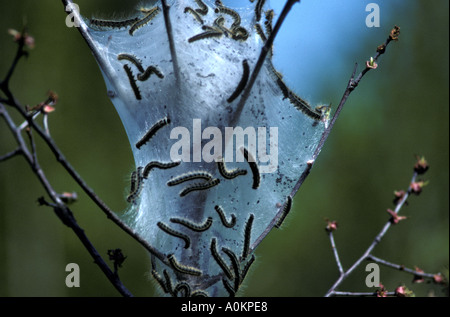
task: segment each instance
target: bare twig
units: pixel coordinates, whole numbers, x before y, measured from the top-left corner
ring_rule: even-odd
[[[403,265],[392,263],[369,254],[366,259],[397,270],[403,271],[413,275],[425,278],[434,279],[439,273],[436,274],[421,272],[418,271],[413,269],[407,268]]]
[[[21,154],[21,149],[20,147],[15,150],[8,153],[2,156],[0,156],[0,162],[2,162]]]
[[[41,168],[38,162],[33,138],[31,132],[27,127],[27,133],[30,138],[31,147],[32,149],[30,153],[20,132],[20,128],[15,125],[4,105],[0,103],[0,116],[4,118],[4,119],[15,138],[19,146],[19,150],[13,151],[23,156],[39,180],[54,203],[47,203],[43,198],[39,199],[41,205],[46,205],[52,207],[55,213],[61,220],[64,224],[71,228],[86,248],[96,263],[119,292],[124,296],[132,296],[130,292],[126,289],[115,274],[110,270],[108,266],[103,260],[84,232],[84,231],[78,224],[69,208],[61,201],[60,197],[50,184],[44,172]]]
[[[347,294],[348,295],[353,293],[349,292],[341,292],[335,290],[364,260],[370,260],[388,267],[407,272],[413,275],[415,279],[427,278],[432,280],[437,283],[445,284],[446,282],[440,273],[434,274],[426,273],[418,269],[413,270],[397,264],[392,263],[374,256],[372,252],[382,239],[391,226],[406,218],[402,216],[398,216],[400,210],[405,205],[408,198],[411,194],[418,194],[421,192],[424,182],[416,182],[417,175],[424,174],[428,169],[428,165],[425,159],[418,157],[414,168],[414,172],[409,186],[406,192],[403,191],[396,193],[396,200],[394,201],[396,204],[394,212],[388,208],[388,212],[391,216],[391,217],[374,239],[370,245],[366,250],[353,264],[347,271],[344,271],[338,256],[332,233],[333,230],[330,230],[330,224],[327,228],[335,258],[340,274],[338,279],[328,291],[325,296],[327,297],[331,296]]]
[[[328,233],[330,240],[330,241],[335,258],[336,263],[338,267],[338,269],[341,275],[344,274],[344,270],[338,254],[334,239],[333,232],[330,230]]]
[[[353,297],[362,296],[366,297],[367,296],[377,296],[377,292],[343,292],[337,291],[333,293],[333,295],[338,296],[348,296]],[[394,296],[397,294],[394,292],[385,292],[384,295],[387,296]]]
[[[133,296],[124,286],[119,279],[110,269],[99,254],[75,219],[73,214],[60,198],[61,197],[53,188],[47,178],[38,161],[35,143],[31,129],[35,129],[41,137],[44,136],[50,138],[35,124],[33,115],[28,115],[14,97],[13,93],[9,89],[9,82],[14,71],[21,57],[27,55],[24,49],[25,43],[23,32],[18,41],[18,49],[12,64],[5,78],[0,84],[0,89],[8,99],[2,99],[3,103],[0,103],[0,115],[6,123],[18,145],[17,149],[1,157],[0,162],[18,155],[22,155],[37,177],[51,199],[54,203],[47,203],[43,198],[39,199],[40,204],[52,207],[55,213],[61,220],[66,225],[71,228],[86,248],[96,263],[119,292],[124,296]],[[31,150],[29,150],[22,136],[21,132],[24,127],[23,125],[17,126],[9,114],[4,103],[9,105],[18,110],[28,123],[25,129],[29,139]]]
[[[372,251],[380,242],[392,224],[389,220],[375,238],[371,244],[366,250],[360,258],[346,271],[340,274],[338,279],[328,291],[325,296],[326,297],[333,295],[337,287],[357,268],[362,262],[368,258]],[[397,215],[401,208],[404,204],[411,193],[411,187],[404,195],[402,199],[397,203],[394,213]],[[417,172],[414,172],[411,183],[415,182],[417,176]]]

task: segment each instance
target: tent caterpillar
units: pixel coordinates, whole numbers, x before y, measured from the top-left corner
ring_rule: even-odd
[[[222,280],[224,287],[227,291],[228,292],[230,297],[234,297],[235,295],[235,291],[232,287],[227,280],[224,279],[226,278],[222,278]]]
[[[272,29],[272,23],[274,15],[274,11],[272,10],[268,10],[265,12],[266,20],[264,23],[266,28],[266,29],[267,36],[270,36],[273,30]]]
[[[190,244],[190,237],[177,231],[169,227],[165,224],[162,222],[158,222],[157,224],[160,229],[167,233],[171,235],[179,238],[183,240],[184,240],[185,244],[184,248],[186,249],[189,248]]]
[[[223,6],[220,6],[215,9],[215,13],[223,13],[228,15],[232,17],[234,21],[231,26],[231,29],[233,29],[239,26],[241,22],[241,18],[239,14],[235,11],[227,7]]]
[[[215,38],[219,38],[224,34],[220,31],[216,31],[210,30],[211,31],[207,31],[194,36],[188,39],[188,42],[191,43],[202,39]]]
[[[262,10],[263,5],[264,7],[265,0],[258,0],[256,4],[255,9],[256,21],[259,22],[261,18]]]
[[[288,196],[287,199],[286,203],[284,205],[282,213],[275,225],[276,228],[280,228],[287,215],[290,211],[292,206],[292,200],[291,196]]]
[[[245,160],[247,161],[249,165],[253,175],[253,183],[252,187],[253,189],[257,189],[259,187],[260,183],[260,175],[258,167],[256,162],[252,155],[248,151],[245,147],[241,147],[241,151],[243,152]]]
[[[141,73],[137,75],[137,79],[140,81],[144,81],[148,79],[152,74],[154,74],[161,79],[165,78],[164,77],[164,76],[160,70],[155,66],[149,66],[145,71],[141,71]]]
[[[170,123],[170,119],[167,117],[163,117],[165,118],[161,119],[152,126],[148,131],[136,144],[136,146],[138,149],[146,143],[155,135],[157,131],[166,125]]]
[[[186,7],[184,11],[184,13],[188,13],[187,12],[191,13],[196,20],[202,24],[204,23],[203,19],[200,16],[199,12],[195,10],[190,7]]]
[[[118,60],[125,60],[129,61],[135,65],[141,73],[144,72],[144,67],[143,69],[141,61],[137,59],[135,55],[124,53],[122,53],[118,55]],[[139,75],[138,76],[139,78]]]
[[[217,162],[219,171],[222,176],[226,179],[233,179],[241,175],[246,175],[248,171],[237,168],[232,170],[227,170],[225,164],[223,157],[222,160]]]
[[[260,24],[256,22],[255,27],[257,33],[261,38],[264,44],[267,40],[267,38]]]
[[[244,237],[244,242],[242,256],[242,260],[246,259],[248,255],[250,247],[251,232],[253,220],[254,220],[254,214],[250,214],[245,226]]]
[[[205,190],[213,187],[219,184],[221,180],[217,179],[213,179],[211,180],[206,182],[200,183],[196,183],[186,187],[180,193],[180,197],[183,197],[190,193],[190,192],[200,190]]]
[[[252,256],[245,265],[245,266],[241,273],[241,284],[242,282],[245,278],[248,272],[250,267],[253,263],[255,259],[255,257],[253,254]]]
[[[241,79],[238,85],[233,93],[227,100],[228,103],[230,103],[234,101],[241,93],[244,89],[246,85],[249,78],[250,69],[248,63],[248,62],[245,58],[242,63],[243,67],[243,74]]]
[[[227,248],[223,247],[222,250],[224,253],[228,255],[231,261],[235,276],[234,279],[234,289],[236,292],[238,291],[241,280],[241,276],[239,266],[239,262],[234,252]]]
[[[191,290],[189,284],[185,282],[179,282],[175,287],[173,291],[175,297],[178,297],[178,293],[181,291],[184,291],[184,296],[182,297],[190,297],[191,295]]]
[[[211,227],[212,223],[212,217],[208,217],[204,223],[202,224],[198,224],[190,221],[186,219],[175,218],[171,218],[170,220],[171,222],[180,224],[192,230],[197,232],[201,232],[205,231]]]
[[[291,104],[293,104],[295,108],[311,118],[315,120],[320,120],[323,114],[319,109],[313,110],[309,104],[289,89],[282,79],[282,75],[277,71],[275,69],[272,63],[270,62],[268,67],[272,77],[282,92],[284,99],[288,98]]]
[[[126,27],[135,23],[140,19],[138,18],[134,18],[130,19],[121,21],[101,20],[97,19],[92,19],[90,20],[90,24],[94,26],[101,27],[119,28]]]
[[[142,98],[138,87],[136,83],[136,81],[130,67],[128,65],[124,65],[123,67],[126,73],[130,83],[132,89],[134,93],[137,100],[141,100]]]
[[[243,27],[241,26],[239,26],[233,29],[233,39],[236,40],[245,41],[247,40],[249,35],[247,30]]]
[[[211,253],[214,258],[220,267],[221,267],[225,274],[229,279],[233,279],[233,275],[221,256],[220,255],[217,250],[216,243],[216,238],[212,238],[210,248]]]
[[[169,273],[164,268],[163,272],[163,276],[164,274],[166,288],[168,293],[172,295],[173,295],[172,281],[171,280]]]
[[[202,275],[202,271],[198,269],[188,266],[180,264],[175,258],[176,257],[172,254],[170,254],[169,256],[168,254],[168,259],[173,268],[174,269],[179,272],[182,273],[191,275],[198,276]]]
[[[229,221],[227,221],[222,207],[218,205],[217,205],[214,207],[217,212],[218,213],[222,223],[225,227],[230,228],[234,227],[234,226],[236,223],[236,216],[233,214],[231,214],[231,220]]]
[[[127,202],[131,203],[137,199],[141,191],[142,187],[142,176],[141,174],[143,167],[138,167],[136,171],[132,173],[131,178],[131,186],[130,193],[127,197]]]
[[[185,173],[173,178],[167,182],[168,187],[169,186],[174,186],[190,180],[199,179],[206,179],[204,180],[209,181],[212,179],[212,175],[209,173],[205,171],[197,171],[195,172],[191,172]]]
[[[168,169],[173,168],[181,164],[181,162],[179,161],[175,162],[171,162],[165,163],[156,161],[152,161],[146,165],[143,171],[143,178],[147,179],[151,170],[154,168],[164,169]]]
[[[199,8],[195,10],[197,12],[201,14],[202,15],[206,15],[208,12],[208,6],[200,0],[195,0],[195,1],[199,7]]]
[[[152,275],[159,284],[165,293],[170,293],[169,289],[167,288],[167,284],[157,271],[154,268],[151,272]]]
[[[159,13],[159,7],[155,6],[157,7],[152,8],[147,11],[147,10],[144,12],[142,12],[146,14],[143,18],[137,21],[130,27],[129,32],[130,35],[133,36],[134,32],[138,29],[147,24]]]

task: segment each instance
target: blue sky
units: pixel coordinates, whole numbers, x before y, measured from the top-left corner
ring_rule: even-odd
[[[303,0],[294,6],[284,23],[275,43],[274,65],[283,73],[285,81],[299,94],[314,104],[327,101],[321,99],[320,94],[324,85],[335,83],[339,83],[339,89],[343,89],[351,73],[355,62],[363,65],[366,59],[374,53],[374,45],[382,44],[392,26],[390,21],[394,13],[402,12],[402,7],[414,4],[414,1],[386,0],[347,0],[343,1],[331,0]],[[380,11],[380,28],[368,28],[365,23],[368,13],[365,7],[370,3],[375,3],[379,5]],[[286,1],[282,0],[267,0],[267,4],[275,10],[275,12],[280,13]],[[242,0],[222,0],[225,5],[238,7],[247,2]],[[370,40],[366,55],[361,55],[361,45],[366,44]]]

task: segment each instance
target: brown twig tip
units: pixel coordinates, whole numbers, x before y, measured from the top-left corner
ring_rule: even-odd
[[[416,156],[417,160],[415,165],[414,166],[414,171],[418,174],[420,175],[425,173],[429,168],[428,162],[426,160],[423,156],[419,157],[420,156]]]
[[[400,34],[400,27],[396,25],[395,25],[393,29],[391,31],[389,37],[392,41],[393,40],[397,41]]]
[[[447,281],[444,276],[440,273],[433,275],[433,282],[437,284],[440,284],[447,285]]]
[[[424,188],[427,184],[428,186],[428,181],[419,180],[419,181],[412,182],[410,186],[411,193],[416,194],[414,195],[418,195],[422,192],[423,186]]]
[[[379,297],[387,297],[388,295],[388,291],[384,286],[384,285],[380,283],[379,288],[376,292],[376,296]]]
[[[418,283],[423,283],[425,280],[423,276],[421,275],[414,275],[413,280],[412,282],[415,283],[420,284]],[[421,274],[425,273],[424,270],[420,269],[419,267],[415,266],[414,269],[417,273],[421,273]]]
[[[409,290],[406,286],[398,286],[395,291],[395,295],[398,297],[413,297],[415,296],[413,292],[414,291]]]
[[[372,69],[376,69],[378,66],[378,65],[375,61],[373,57],[371,57],[369,61],[366,61],[366,68]]]
[[[331,232],[336,231],[338,227],[338,225],[337,221],[331,221],[327,219],[326,218],[327,225],[325,229],[326,231],[330,233]]]
[[[32,114],[40,111],[45,114],[51,113],[52,112],[56,110],[55,105],[57,104],[58,100],[58,95],[54,92],[50,90],[47,94],[47,99],[32,107],[26,106],[26,110],[28,114]]]
[[[403,200],[403,199],[406,194],[407,193],[403,190],[399,190],[401,191],[394,191],[394,195],[395,197],[393,201],[394,205],[396,205]],[[408,202],[406,201],[403,203],[406,205],[408,205]]]
[[[404,216],[400,216],[395,212],[390,209],[387,209],[387,212],[391,215],[390,222],[393,224],[397,224],[402,220],[404,220],[408,217]]]
[[[8,29],[8,33],[13,36],[13,38],[14,42],[18,42],[20,44],[24,45],[30,49],[33,49],[35,46],[35,41],[33,37],[31,36],[24,30],[21,32],[18,31],[14,29]]]

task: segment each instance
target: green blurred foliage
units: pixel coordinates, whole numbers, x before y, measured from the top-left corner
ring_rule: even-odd
[[[313,171],[294,199],[294,208],[282,229],[271,232],[256,251],[257,260],[247,278],[246,286],[241,296],[323,296],[339,275],[325,230],[325,218],[337,220],[340,226],[334,237],[345,269],[361,255],[388,219],[386,208],[392,208],[393,191],[408,188],[416,155],[425,155],[431,166],[425,177],[430,182],[421,195],[412,197],[401,212],[407,219],[391,229],[374,253],[378,257],[410,267],[417,265],[428,272],[448,271],[449,249],[449,100],[448,1],[411,1],[411,7],[405,11],[392,13],[388,22],[383,20],[380,30],[382,38],[366,38],[362,44],[343,38],[368,58],[384,39],[394,24],[401,25],[401,41],[392,44],[381,58],[379,68],[369,73],[351,96],[314,167]],[[11,89],[22,104],[34,105],[44,100],[49,89],[59,94],[58,110],[49,117],[52,136],[69,161],[84,179],[113,210],[121,211],[126,208],[123,192],[134,164],[128,141],[118,116],[106,95],[104,83],[94,59],[77,31],[64,26],[65,14],[59,1],[22,1],[0,1],[0,76],[4,77],[15,54],[16,46],[7,33],[8,28],[20,29],[25,25],[36,41],[36,47],[20,63],[11,82]],[[22,157],[0,163],[0,296],[119,296],[116,291],[94,263],[75,235],[59,221],[51,209],[37,206],[36,199],[46,194]],[[96,207],[62,168],[42,142],[37,142],[40,162],[54,188],[60,191],[77,191],[80,199],[72,208],[80,225],[105,259],[108,249],[121,248],[127,258],[119,273],[126,287],[137,296],[155,296],[154,284],[148,276],[149,258],[143,248],[121,231]],[[419,296],[443,296],[442,287],[432,284],[411,284],[412,276],[382,267],[381,281],[389,291],[404,283]],[[78,1],[86,14],[122,12],[135,3],[116,1],[86,1]],[[322,100],[328,100],[337,106],[352,69],[349,67],[348,76],[325,82]],[[81,287],[69,289],[65,285],[65,265],[72,262],[79,263],[81,270]],[[341,290],[366,291],[364,265],[342,285]],[[14,142],[3,121],[0,125],[0,156],[16,148]],[[326,77],[328,65],[319,65],[318,70]],[[349,60],[349,65],[355,62],[363,64],[365,60]]]

